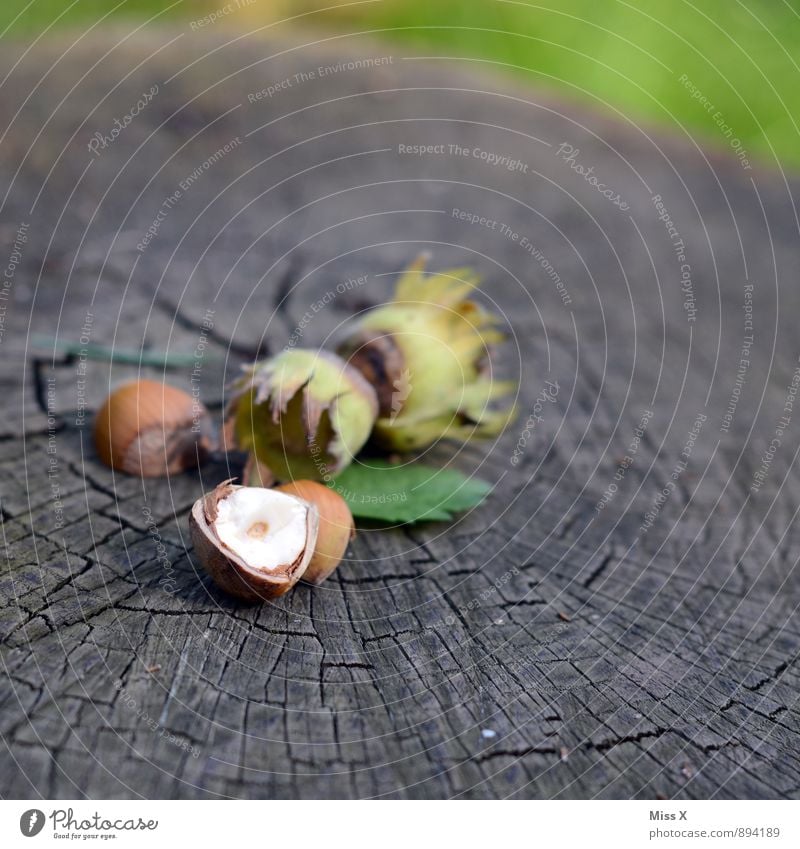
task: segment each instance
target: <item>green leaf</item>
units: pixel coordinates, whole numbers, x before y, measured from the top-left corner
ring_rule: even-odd
[[[439,469],[419,463],[393,465],[384,461],[369,461],[363,462],[356,461],[335,478],[333,488],[346,499],[354,516],[392,523],[408,523],[451,519],[455,513],[469,509],[481,503],[492,488],[488,482],[476,477],[468,477],[452,468]]]

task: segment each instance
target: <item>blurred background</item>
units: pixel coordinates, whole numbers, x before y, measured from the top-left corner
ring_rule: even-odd
[[[70,28],[81,33],[98,22],[124,19],[166,24],[226,8],[225,16],[215,26],[269,27],[273,32],[286,30],[372,32],[377,39],[391,40],[419,53],[467,59],[502,74],[513,75],[556,90],[563,97],[619,111],[633,120],[687,129],[696,139],[719,145],[726,125],[734,127],[744,149],[761,161],[797,166],[800,162],[800,149],[797,119],[800,114],[800,0],[635,0],[562,0],[538,3],[515,0],[366,0],[342,3],[333,0],[64,0],[4,0],[0,5],[0,38],[28,39]],[[694,88],[674,84],[685,75]]]

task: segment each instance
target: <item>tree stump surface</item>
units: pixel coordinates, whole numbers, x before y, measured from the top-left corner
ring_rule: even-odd
[[[637,125],[621,115],[577,106],[484,68],[428,58],[359,37],[240,35],[218,25],[196,32],[184,29],[102,30],[4,46],[0,89],[3,294],[0,448],[3,537],[0,795],[4,797],[777,798],[800,796],[798,562],[800,407],[792,407],[800,371],[797,181],[766,165],[746,168],[721,134],[698,146],[686,132]],[[347,560],[326,584],[253,607],[226,599],[204,576],[188,541],[188,512],[197,496],[232,473],[224,462],[162,481],[112,474],[95,456],[90,419],[111,386],[140,373],[197,390],[216,416],[239,366],[288,344],[329,345],[353,313],[389,298],[398,271],[422,250],[431,252],[430,268],[473,265],[485,279],[481,300],[502,314],[511,337],[496,370],[521,379],[518,420],[496,441],[437,447],[425,459],[493,480],[496,489],[484,504],[454,521],[391,529],[364,524]],[[167,369],[65,355],[64,342],[190,356],[185,365]]]

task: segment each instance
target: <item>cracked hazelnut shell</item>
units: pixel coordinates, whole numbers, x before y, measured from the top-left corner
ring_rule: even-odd
[[[220,502],[237,491],[244,489],[260,489],[236,486],[227,480],[194,503],[190,516],[190,533],[196,555],[207,572],[218,586],[229,594],[247,601],[262,601],[280,596],[290,590],[304,574],[313,555],[319,528],[319,514],[315,506],[287,493],[281,494],[302,504],[306,510],[304,533],[301,548],[290,562],[280,563],[270,570],[258,567],[222,541],[215,525],[219,516]],[[266,494],[274,491],[261,489]]]

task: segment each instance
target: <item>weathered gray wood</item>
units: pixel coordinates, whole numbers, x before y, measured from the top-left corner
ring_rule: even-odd
[[[799,356],[797,182],[768,167],[747,172],[721,143],[700,149],[688,138],[565,105],[530,88],[354,38],[331,41],[326,49],[215,32],[192,34],[152,30],[123,41],[124,33],[3,49],[3,74],[19,61],[0,91],[3,270],[21,221],[29,224],[0,343],[3,570],[0,792],[4,797],[793,797],[800,795],[798,672],[798,410],[794,412],[758,494],[750,488],[779,421]],[[192,353],[207,309],[215,310],[200,377],[203,398],[218,409],[226,382],[254,352],[280,349],[310,306],[339,282],[367,274],[368,282],[338,297],[304,329],[307,344],[322,344],[352,312],[388,296],[394,274],[423,247],[437,267],[469,262],[486,275],[486,293],[507,316],[515,340],[500,368],[522,375],[519,421],[497,443],[461,449],[454,462],[500,482],[487,504],[453,524],[393,530],[364,528],[336,576],[319,589],[304,588],[259,609],[223,598],[199,572],[188,545],[187,513],[200,491],[230,474],[223,464],[165,482],[112,476],[94,457],[89,424],[77,425],[79,367],[31,344],[32,333],[76,341],[90,312],[92,343]],[[753,284],[754,337],[749,365],[728,433],[720,427],[737,383],[747,281]],[[685,244],[697,313],[690,323],[673,244],[651,198],[660,194]],[[453,217],[454,207],[504,223],[538,247],[566,285],[568,306],[542,264],[507,234]],[[451,144],[519,159],[526,168],[510,170],[468,155],[400,155],[398,145]],[[688,463],[647,534],[639,526],[673,473],[698,413],[707,416]],[[236,137],[243,142],[206,169],[171,207],[144,252],[135,248],[181,181]],[[135,368],[89,363],[85,391],[88,410]],[[94,132],[107,133],[154,84],[159,93],[99,157],[86,150]],[[556,152],[563,142],[631,207],[625,212],[605,198]],[[510,456],[547,379],[560,385],[514,467]],[[392,55],[392,62],[300,82],[293,76],[336,61]],[[606,509],[596,510],[647,411],[654,412],[632,462]],[[250,103],[247,94],[292,79],[278,94]],[[56,484],[65,526],[60,529],[51,485]],[[167,377],[188,386],[187,368]]]

